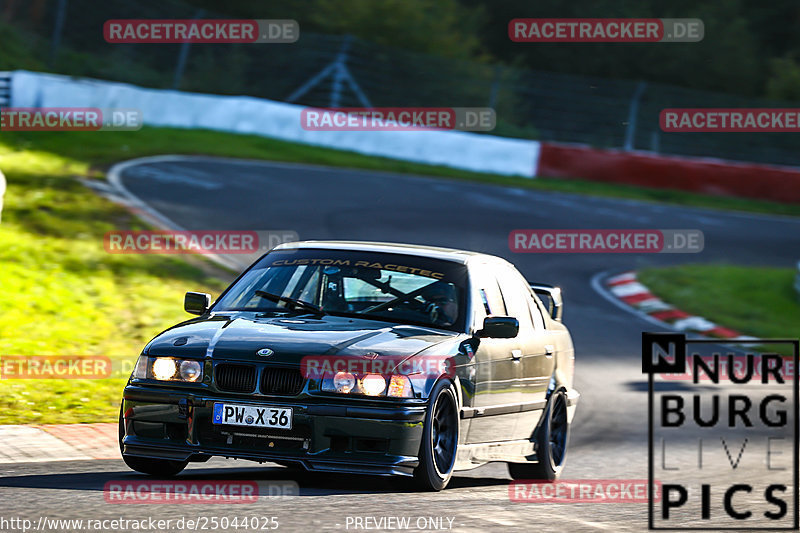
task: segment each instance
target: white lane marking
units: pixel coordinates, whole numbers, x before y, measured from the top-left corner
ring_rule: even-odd
[[[638,282],[630,282],[624,284],[613,286],[608,289],[611,293],[619,297],[631,296],[638,294],[645,294],[650,292],[648,288]]]
[[[654,299],[650,299],[639,302],[636,307],[641,311],[649,314],[650,313],[674,309],[673,307],[662,300],[656,297],[652,298]]]
[[[181,156],[171,156],[155,156],[139,158],[118,163],[112,166],[107,173],[108,182],[116,189],[117,195],[125,199],[124,204],[130,208],[137,211],[137,215],[158,228],[176,231],[187,231],[186,229],[157,211],[127,189],[122,182],[122,173],[127,170],[136,166],[149,163],[158,163],[177,160],[182,161],[196,160],[197,159]],[[217,254],[204,254],[204,256],[221,265],[239,272],[244,267],[235,261]]]
[[[703,332],[708,331],[717,327],[717,325],[702,317],[696,316],[691,316],[691,317],[675,321],[672,325],[675,329],[682,330],[691,330]]]
[[[631,282],[636,280],[636,272],[627,272],[610,278],[606,281],[610,284],[614,284],[622,282]]]
[[[530,208],[519,204],[513,200],[490,196],[482,193],[472,192],[464,192],[465,200],[468,200],[477,206],[487,208],[496,208],[505,212],[514,211],[514,212],[525,213],[529,212]]]
[[[127,175],[136,178],[147,178],[168,183],[178,183],[203,188],[207,190],[219,189],[223,187],[221,184],[190,177],[191,172],[187,172],[187,169],[174,170],[162,169],[144,166],[140,166],[129,169]]]
[[[687,218],[693,219],[703,224],[713,226],[725,226],[724,222],[709,217],[697,215],[689,215]]]
[[[663,330],[665,329],[676,331],[671,324],[658,320],[647,314],[633,307],[626,304],[612,295],[602,284],[601,280],[608,276],[609,271],[601,271],[591,277],[590,284],[596,293],[615,306]],[[743,353],[747,353],[739,345],[732,343],[723,343],[724,339],[715,339],[698,334],[684,332],[687,339],[700,339],[719,340],[721,345],[725,345],[736,351]],[[744,335],[736,339],[745,339]]]
[[[610,217],[621,218],[630,221],[641,223],[650,223],[652,220],[650,216],[634,215],[628,212],[617,209],[606,208],[590,208],[589,211],[593,213]]]
[[[617,307],[627,312],[635,315],[647,322],[661,329],[666,328],[671,329],[670,325],[656,319],[629,306],[614,296],[603,287],[600,280],[604,278],[608,275],[608,271],[603,271],[592,276],[590,283],[591,287],[603,298]]]
[[[575,208],[579,208],[579,204],[575,201],[557,197],[549,197],[545,194],[542,194],[542,198],[538,199],[543,203],[558,205],[572,209]]]

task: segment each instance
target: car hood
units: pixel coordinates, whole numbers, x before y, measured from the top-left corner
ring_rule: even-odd
[[[235,313],[203,317],[180,324],[162,333],[150,342],[145,349],[147,355],[198,358],[209,356],[216,359],[300,364],[302,357],[312,355],[363,355],[371,353],[399,357],[412,355],[458,336],[457,333],[416,326],[391,324],[386,322],[328,315],[318,319],[259,316],[255,313]],[[257,355],[258,351],[266,348],[274,352],[268,356]]]

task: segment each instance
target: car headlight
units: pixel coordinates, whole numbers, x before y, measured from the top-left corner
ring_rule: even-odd
[[[356,374],[348,372],[327,373],[321,381],[320,389],[324,392],[332,392],[344,394],[375,396],[383,396],[399,398],[414,398],[414,393],[411,381],[408,376],[394,374],[386,376],[374,373],[362,374]]]
[[[333,379],[333,387],[336,392],[345,393],[349,393],[354,387],[356,383],[354,375],[350,373],[346,372],[337,372]]]
[[[381,374],[367,374],[360,379],[360,386],[364,393],[371,396],[377,396],[384,392],[386,388],[386,379]]]
[[[198,382],[202,381],[203,371],[203,366],[202,361],[191,359],[179,359],[168,357],[149,357],[142,354],[138,359],[132,375],[136,379],[153,379],[161,381],[194,382]]]
[[[171,358],[163,358],[156,358],[152,365],[152,374],[155,379],[165,381],[171,380],[176,373],[177,369],[176,360]]]
[[[144,355],[140,355],[136,363],[133,373],[133,377],[139,379],[145,379],[147,376],[147,370],[149,362],[149,358]]]
[[[202,376],[202,367],[199,361],[193,360],[185,360],[180,363],[179,372],[181,377],[184,381],[195,382]]]
[[[414,397],[413,388],[409,377],[404,375],[391,375],[390,380],[389,387],[387,392],[387,396],[394,397],[407,398]]]

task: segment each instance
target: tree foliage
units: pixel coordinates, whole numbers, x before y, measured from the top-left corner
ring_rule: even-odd
[[[225,4],[210,0],[188,0],[196,6],[236,16],[255,18],[294,18],[308,31],[337,34],[350,34],[372,42],[443,57],[494,62],[533,69],[620,79],[635,79],[749,96],[773,96],[795,98],[800,94],[800,70],[794,58],[800,58],[800,2],[795,0],[575,0],[568,2],[561,0],[293,0],[289,2],[253,2],[249,0],[226,0]],[[512,42],[507,34],[508,22],[514,18],[698,18],[704,21],[705,37],[700,43],[565,43],[549,44]]]

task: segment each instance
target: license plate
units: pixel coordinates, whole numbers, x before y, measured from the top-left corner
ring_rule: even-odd
[[[275,428],[292,429],[292,408],[244,405],[221,403],[214,403],[212,423],[217,424],[269,428]]]

